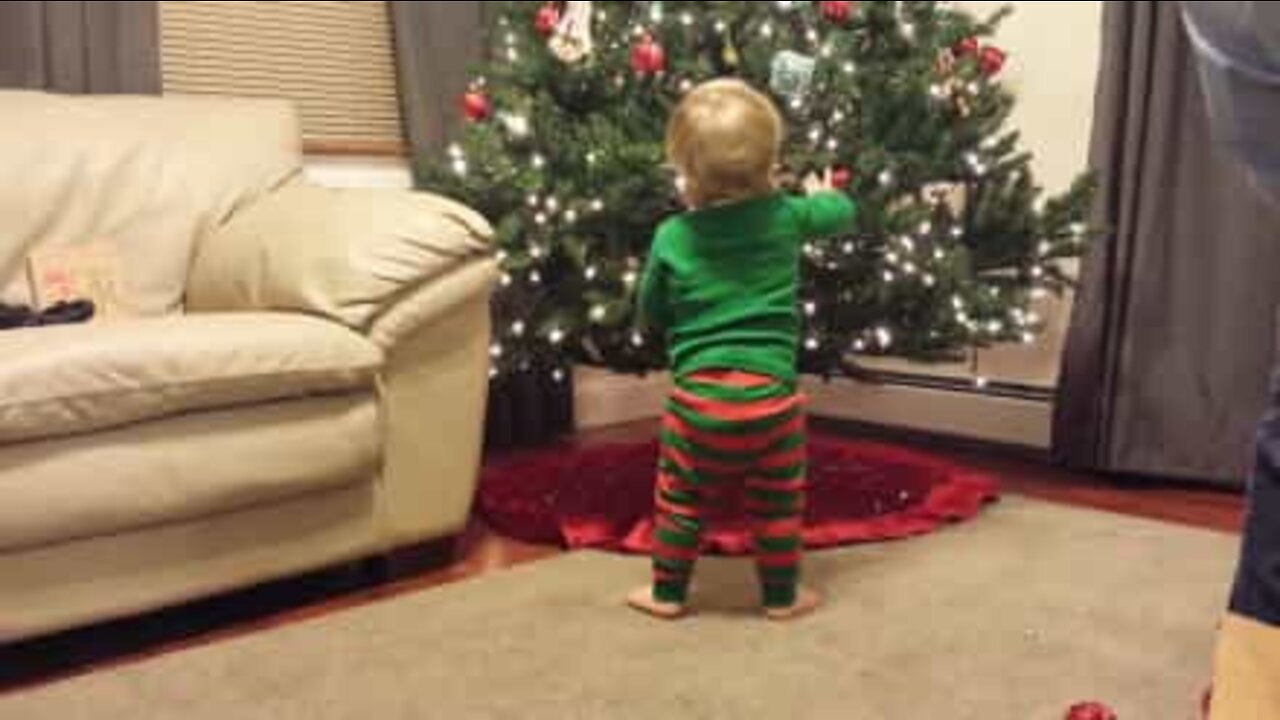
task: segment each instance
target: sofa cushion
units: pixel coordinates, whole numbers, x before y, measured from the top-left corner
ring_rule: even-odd
[[[235,211],[296,174],[301,166],[300,135],[296,113],[285,101],[187,97],[67,96],[36,92],[0,90],[0,162],[5,178],[0,193],[0,297],[14,303],[28,300],[25,266],[27,255],[39,248],[102,242],[118,247],[121,271],[120,300],[125,310],[148,317],[180,310],[193,252],[199,239]]]
[[[116,324],[69,326],[0,332],[0,444],[95,431],[186,412],[322,394],[343,393],[371,389],[384,360],[381,351],[369,341],[336,323],[301,315],[243,313],[239,314],[174,316]]]
[[[189,414],[97,433],[0,447],[0,554],[177,524],[271,505],[375,480],[379,475],[383,448],[378,400],[373,392],[304,399]],[[192,546],[190,552],[197,554],[216,550]]]
[[[188,307],[206,311],[249,310],[299,311],[322,315],[364,331],[394,302],[459,267],[489,255],[492,231],[486,220],[458,202],[427,193],[377,189],[336,189],[297,183],[283,188],[238,214],[201,244],[189,279]]]

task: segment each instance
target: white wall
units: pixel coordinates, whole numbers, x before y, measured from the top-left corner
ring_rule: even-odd
[[[1083,167],[1087,156],[1094,111],[1094,92],[1100,57],[1102,1],[1003,2],[995,1],[964,1],[956,4],[984,17],[1006,5],[1011,5],[1015,12],[1003,25],[997,42],[1011,54],[1005,81],[1019,99],[1012,122],[1023,132],[1028,149],[1036,155],[1035,172],[1050,190],[1063,190]]]
[[[413,178],[408,162],[402,159],[391,158],[342,157],[309,156],[306,161],[304,170],[306,175],[313,183],[334,187],[370,187],[403,189],[413,187]]]

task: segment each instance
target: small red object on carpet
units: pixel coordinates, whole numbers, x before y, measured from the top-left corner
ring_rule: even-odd
[[[651,552],[653,497],[658,448],[655,441],[580,449],[560,446],[515,455],[489,467],[483,474],[478,503],[484,519],[497,532],[525,542],[641,554]],[[887,445],[814,435],[809,443],[809,489],[804,536],[806,547],[819,548],[920,536],[948,524],[971,519],[999,496],[995,479],[932,456]],[[709,513],[706,552],[727,555],[750,555],[753,545],[740,488],[725,494]]]
[[[1093,702],[1079,704],[1071,708],[1066,716],[1065,720],[1118,720],[1117,714],[1111,708],[1101,703]]]

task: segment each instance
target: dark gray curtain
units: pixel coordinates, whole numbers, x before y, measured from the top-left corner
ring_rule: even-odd
[[[1266,404],[1269,369],[1276,360],[1277,307],[1280,303],[1280,217],[1265,205],[1241,170],[1213,147],[1191,49],[1175,2],[1107,2],[1092,163],[1101,179],[1098,222],[1111,230],[1084,261],[1081,290],[1066,353],[1055,426],[1055,454],[1071,466],[1130,474],[1241,483],[1249,469],[1254,428]]]
[[[427,2],[395,1],[390,3],[406,132],[415,155],[420,157],[442,147],[458,119],[458,103],[469,82],[471,67],[483,57],[486,7],[485,2]]]
[[[459,123],[459,101],[471,78],[470,69],[485,56],[485,35],[491,2],[398,2],[390,2],[398,64],[402,108],[413,157],[418,160],[432,157],[444,147]],[[549,442],[573,427],[573,392],[571,379],[558,384],[545,372],[532,371],[503,377],[491,384],[486,427],[486,446],[492,452]]]
[[[0,2],[0,87],[39,89],[71,93],[159,93],[161,88],[157,2],[120,2],[63,0],[44,2],[22,0]]]

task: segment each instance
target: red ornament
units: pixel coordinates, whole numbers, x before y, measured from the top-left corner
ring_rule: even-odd
[[[535,28],[540,35],[547,37],[553,34],[559,25],[561,18],[561,13],[559,7],[554,4],[546,4],[539,9],[535,17]]]
[[[846,0],[825,0],[820,3],[820,9],[824,18],[833,23],[843,24],[848,22],[852,14],[853,6],[853,2]]]
[[[1000,49],[993,46],[988,46],[982,49],[979,59],[979,66],[982,73],[988,77],[992,77],[999,74],[1005,66],[1007,59],[1007,53]]]
[[[463,95],[461,102],[462,111],[467,120],[474,122],[481,122],[488,119],[492,112],[492,105],[488,96],[478,87],[473,87]]]
[[[977,56],[981,49],[981,43],[977,37],[967,37],[957,42],[952,49],[957,57]]]
[[[1101,703],[1093,702],[1089,702],[1076,705],[1069,710],[1065,720],[1118,720],[1118,717],[1114,710]]]
[[[666,68],[666,57],[664,48],[649,34],[645,34],[633,48],[631,54],[631,66],[634,72],[639,75],[654,75],[664,72]]]
[[[831,179],[833,187],[842,190],[848,188],[852,181],[852,173],[847,167],[837,167],[832,170]]]

